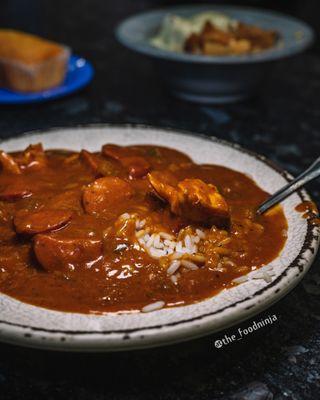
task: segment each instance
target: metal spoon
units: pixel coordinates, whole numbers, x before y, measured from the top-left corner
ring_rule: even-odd
[[[307,183],[312,180],[320,176],[320,156],[313,163],[310,167],[298,176],[271,196],[264,202],[260,205],[256,211],[257,214],[260,215],[262,214],[272,207],[280,202],[299,189]]]

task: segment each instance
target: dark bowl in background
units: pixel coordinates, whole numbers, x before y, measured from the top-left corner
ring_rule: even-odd
[[[173,94],[182,99],[199,103],[214,103],[219,104],[235,102],[249,97],[256,93],[270,72],[276,61],[295,55],[305,50],[313,42],[314,34],[309,26],[296,18],[273,11],[234,6],[194,5],[173,7],[145,12],[129,17],[116,28],[116,36],[122,44],[132,50],[152,59],[158,72]],[[227,15],[242,22],[277,31],[281,37],[273,48],[252,54],[244,55],[220,56],[207,56],[173,52],[159,49],[150,44],[150,39],[157,33],[164,18],[167,14],[173,14],[185,17],[189,17],[205,11],[216,11]]]

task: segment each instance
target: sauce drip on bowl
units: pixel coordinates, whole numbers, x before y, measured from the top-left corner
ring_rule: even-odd
[[[296,206],[295,210],[302,213],[302,217],[309,220],[309,221],[312,225],[319,226],[320,224],[320,220],[317,206],[314,202],[310,201],[305,201]]]
[[[208,298],[233,285],[233,280],[268,263],[278,256],[286,240],[287,222],[281,207],[266,215],[256,216],[255,208],[269,196],[244,174],[218,165],[197,165],[186,155],[172,149],[154,146],[126,146],[104,145],[101,152],[93,153],[84,150],[79,153],[62,150],[44,151],[41,145],[33,145],[24,151],[10,154],[1,153],[0,192],[0,291],[24,302],[51,309],[85,313],[119,312],[145,310],[151,304],[167,307],[188,304]],[[160,172],[157,180],[166,178],[166,184],[156,191],[150,182],[151,175]],[[193,201],[199,207],[195,213],[191,206]],[[210,219],[203,219],[208,214]]]

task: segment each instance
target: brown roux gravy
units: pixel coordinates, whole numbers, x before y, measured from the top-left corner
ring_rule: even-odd
[[[150,146],[134,146],[121,149],[120,156],[109,157],[100,153],[80,153],[58,150],[46,151],[41,157],[46,159],[39,167],[28,160],[19,175],[3,168],[0,175],[0,291],[21,301],[46,308],[64,311],[86,313],[97,313],[141,310],[144,306],[160,300],[165,302],[165,307],[188,304],[205,299],[234,284],[231,280],[258,268],[276,258],[283,247],[286,239],[287,222],[281,207],[266,215],[255,216],[255,209],[270,195],[258,187],[252,179],[242,173],[217,165],[197,165],[186,155],[169,148]],[[143,168],[142,158],[152,170],[169,170],[177,179],[196,178],[215,185],[226,200],[230,208],[231,226],[223,233],[230,238],[225,251],[228,255],[225,267],[221,269],[221,260],[226,261],[223,255],[218,263],[215,254],[210,253],[210,245],[207,256],[209,261],[196,270],[181,270],[179,278],[174,284],[161,263],[133,245],[132,231],[115,232],[114,227],[122,213],[141,213],[143,218],[151,217],[168,232],[175,235],[182,229],[190,225],[189,218],[173,215],[167,205],[150,195],[151,187],[145,175],[139,168]],[[83,189],[102,176],[116,176],[127,182],[134,194],[123,200],[124,189],[111,192],[108,205],[100,212],[89,213],[85,211],[83,201]],[[65,225],[51,229],[56,220],[51,221],[45,233],[32,233],[32,229],[40,229],[30,223],[23,225],[23,215],[40,211],[45,213],[49,210],[60,210],[57,218],[66,217]],[[45,235],[45,251],[37,258],[34,247],[41,235]],[[10,154],[18,162],[23,163],[24,152]],[[96,253],[96,243],[101,243],[101,254],[88,257]],[[67,257],[63,268],[58,262]],[[53,247],[58,243],[67,247]],[[50,258],[54,250],[58,256]],[[123,153],[127,161],[120,160]]]

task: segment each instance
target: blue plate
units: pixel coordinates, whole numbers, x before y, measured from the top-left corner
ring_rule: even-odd
[[[0,104],[23,104],[48,101],[54,99],[68,95],[86,86],[92,79],[94,72],[93,68],[90,62],[76,55],[72,55],[69,61],[67,74],[64,82],[59,86],[45,91],[24,93],[11,91],[6,89],[0,89]]]

